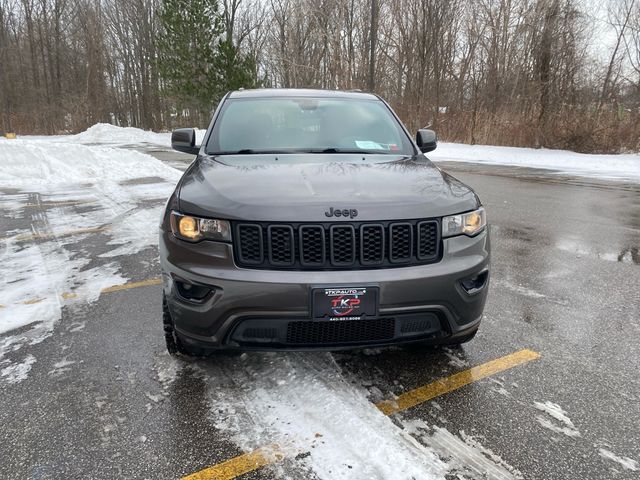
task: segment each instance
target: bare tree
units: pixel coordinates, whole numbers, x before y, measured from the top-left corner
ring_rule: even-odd
[[[615,151],[640,148],[640,2],[636,0],[607,0],[616,40],[606,61],[594,56],[588,31],[597,21],[579,0],[220,0],[224,41],[255,62],[255,77],[271,86],[370,90],[385,96],[411,129],[428,125],[438,129],[441,138],[469,142],[571,148],[583,151]],[[82,129],[99,120],[154,129],[170,127],[189,106],[169,94],[158,67],[158,14],[164,0],[0,0],[0,100],[4,128],[43,133]]]

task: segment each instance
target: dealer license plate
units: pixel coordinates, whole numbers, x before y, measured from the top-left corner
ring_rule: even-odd
[[[373,317],[377,315],[378,299],[378,287],[337,287],[335,288],[319,288],[313,290],[313,319],[340,320],[349,320],[360,319],[364,316],[369,316]]]

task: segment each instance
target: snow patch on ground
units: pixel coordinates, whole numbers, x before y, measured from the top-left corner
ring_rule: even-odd
[[[64,305],[73,303],[80,299],[91,302],[97,299],[102,289],[109,286],[123,283],[127,280],[118,273],[119,267],[115,264],[108,264],[87,269],[86,265],[90,262],[90,258],[76,257],[66,250],[63,244],[53,241],[29,245],[25,245],[15,242],[0,244],[0,305],[0,335],[5,334],[0,339],[0,361],[7,362],[9,356],[15,364],[4,369],[16,367],[21,374],[9,376],[9,383],[16,383],[25,379],[30,369],[30,354],[18,360],[20,349],[26,345],[34,345],[40,343],[52,334],[55,325],[62,317],[62,309]]]
[[[449,348],[445,348],[444,351],[445,355],[449,358],[449,365],[461,369],[468,368],[470,363],[466,359],[461,357],[461,353],[453,349]]]
[[[55,377],[59,376],[71,370],[71,365],[73,365],[77,362],[65,359],[64,359],[60,361],[53,364],[53,369],[47,373]]]
[[[543,403],[539,402],[534,402],[535,408],[545,413],[560,423],[554,423],[546,417],[539,415],[535,418],[543,427],[548,429],[557,433],[561,433],[570,437],[579,437],[580,433],[561,407],[559,405],[549,401]]]
[[[434,161],[446,161],[475,163],[495,165],[507,165],[551,170],[562,173],[586,177],[620,181],[640,182],[640,154],[602,155],[576,153],[571,151],[493,146],[460,144],[454,143],[439,143],[436,151],[429,153],[428,157]]]
[[[121,275],[119,263],[107,259],[121,255],[134,254],[157,243],[157,231],[160,212],[165,199],[170,195],[181,173],[150,156],[138,152],[109,148],[78,145],[41,140],[0,141],[0,187],[10,187],[9,193],[3,194],[0,209],[26,228],[7,232],[0,243],[0,360],[3,371],[12,372],[14,367],[21,375],[6,374],[15,383],[25,378],[30,368],[29,359],[19,352],[22,347],[39,343],[52,334],[55,324],[62,319],[64,306],[96,301],[104,288],[125,283],[128,279]],[[111,239],[104,242],[106,263],[89,268],[93,259],[77,247],[90,235],[102,235]],[[85,324],[69,325],[71,333],[81,331]]]
[[[79,296],[86,301],[93,301],[97,299],[102,288],[123,283],[127,280],[117,273],[119,268],[116,264],[108,264],[88,269],[84,268],[91,260],[87,258],[76,258],[54,241],[24,246],[18,243],[4,244],[0,256],[0,304],[4,306],[0,310],[0,334],[32,325],[31,333],[23,332],[18,335],[27,339],[29,344],[39,343],[42,339],[42,335],[51,330],[55,322],[61,318],[62,305],[67,301],[71,302]],[[0,343],[0,359],[5,354]]]
[[[615,462],[621,465],[624,469],[632,471],[638,471],[638,462],[628,457],[621,457],[616,455],[612,452],[603,448],[599,448],[599,455],[604,458]]]
[[[284,452],[289,459],[274,467],[283,478],[299,478],[294,470],[310,471],[316,479],[345,479],[382,478],[427,480],[448,478],[509,480],[523,478],[521,473],[480,442],[479,438],[460,432],[459,437],[440,427],[433,427],[420,420],[403,420],[400,415],[388,418],[368,399],[364,388],[344,378],[332,355],[327,353],[312,353],[262,354],[254,353],[235,358],[217,358],[215,364],[199,364],[199,371],[192,373],[206,383],[209,397],[210,418],[214,425],[246,452],[270,446],[277,452]],[[173,381],[180,367],[167,360],[155,367],[162,384]],[[442,408],[433,402],[436,411]],[[192,365],[184,364],[191,371]]]
[[[371,403],[367,399],[367,391],[344,380],[330,353],[316,354],[253,354],[218,364],[222,371],[208,365],[207,369],[212,421],[246,452],[274,443],[294,451],[299,463],[312,470],[318,479],[360,479],[364,478],[425,479],[443,478],[447,469],[430,448],[425,447],[404,431],[398,428]]]
[[[460,438],[446,429],[436,426],[430,427],[420,420],[409,420],[402,423],[409,432],[434,451],[447,463],[447,478],[483,479],[506,480],[523,479],[524,477],[519,470],[511,466],[498,455],[488,448],[483,446],[478,439],[460,430]]]
[[[165,352],[159,357],[154,365],[154,369],[158,380],[162,387],[166,389],[176,380],[184,364],[179,360]]]
[[[36,361],[36,359],[33,355],[29,354],[21,362],[15,363],[3,368],[0,371],[0,377],[8,383],[13,384],[18,383],[26,379],[33,365]],[[4,365],[0,362],[0,366]]]
[[[100,255],[100,257],[115,257],[125,255],[131,255],[145,248],[157,245],[158,239],[158,233],[157,226],[164,207],[160,205],[154,208],[144,209],[138,210],[126,216],[118,218],[112,225],[110,232],[112,239],[106,245],[116,245],[119,247],[106,253]]]
[[[518,294],[528,297],[538,299],[547,297],[543,294],[532,289],[519,284],[515,284],[508,281],[502,280],[498,280],[497,283],[506,288]]]

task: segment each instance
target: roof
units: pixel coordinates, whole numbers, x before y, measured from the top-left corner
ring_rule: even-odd
[[[367,99],[371,100],[378,99],[378,97],[369,93],[354,91],[328,90],[314,89],[295,89],[274,88],[270,89],[255,89],[239,90],[231,92],[228,98],[263,98],[286,97],[340,98],[363,99]]]

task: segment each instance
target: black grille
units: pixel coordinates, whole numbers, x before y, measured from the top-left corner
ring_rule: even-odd
[[[329,270],[378,268],[432,263],[440,260],[441,250],[440,225],[438,220],[410,220],[412,221],[367,223],[363,222],[309,224],[297,223],[283,224],[234,222],[234,235],[233,244],[237,265],[250,268],[296,270]]]
[[[351,343],[380,341],[393,339],[395,332],[395,318],[382,318],[378,319],[355,320],[326,322],[302,321],[288,322],[286,344],[297,345],[307,345],[312,344],[317,345],[328,344]]]

